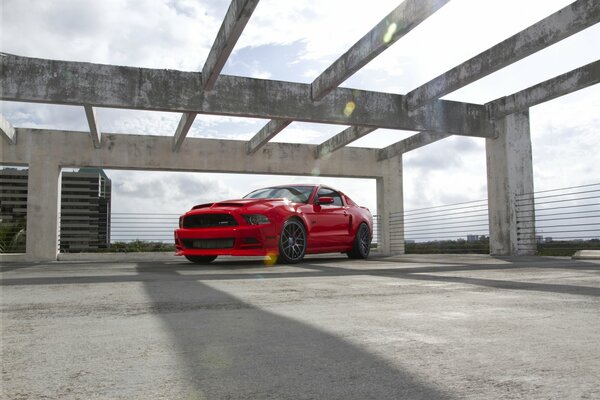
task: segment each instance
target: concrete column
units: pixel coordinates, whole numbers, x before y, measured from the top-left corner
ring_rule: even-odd
[[[378,247],[378,253],[387,255],[394,254],[404,254],[404,230],[403,199],[403,178],[402,155],[381,162],[382,170],[382,176],[376,179],[377,195],[377,213],[380,217],[379,228],[380,233]]]
[[[58,164],[42,158],[33,160],[29,164],[28,180],[27,215],[26,248],[26,257],[28,261],[52,261],[57,259],[60,209],[61,181],[61,170]]]
[[[490,240],[490,255],[519,255],[534,254],[535,250],[519,249],[517,241],[517,220],[516,195],[520,194],[533,193],[532,149],[530,134],[529,111],[509,115],[495,121],[495,128],[498,135],[497,139],[486,139],[487,178]],[[519,208],[519,217],[533,221],[534,211],[533,205],[523,206],[522,204]],[[534,229],[526,229],[527,235],[519,238],[529,243],[533,243],[535,236]],[[528,228],[533,228],[532,221]]]

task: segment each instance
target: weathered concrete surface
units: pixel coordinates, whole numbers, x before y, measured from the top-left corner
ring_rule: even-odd
[[[533,200],[527,206],[525,201],[519,204],[519,216],[521,220],[532,221],[518,226],[525,229],[520,235],[517,228],[517,195],[534,193],[529,111],[509,115],[496,121],[497,139],[486,139],[486,157],[490,244],[490,255],[524,255],[535,254],[535,218]],[[519,240],[528,245],[519,247]]]
[[[356,140],[367,135],[375,130],[375,128],[353,126],[346,129],[322,143],[317,146],[315,153],[315,158],[320,158],[329,155],[329,154],[342,148]]]
[[[139,135],[105,133],[102,148],[90,152],[89,134],[85,132],[43,130],[19,128],[17,132],[19,140],[16,146],[2,146],[2,163],[9,165],[22,165],[34,161],[39,153],[63,167],[76,166],[84,166],[111,169],[122,169],[207,172],[300,175],[324,175],[331,176],[373,178],[384,173],[383,166],[377,162],[377,150],[355,147],[342,149],[326,159],[314,160],[316,145],[281,143],[270,143],[250,157],[247,153],[247,142],[243,141],[194,138],[188,138],[178,153],[172,151],[172,138],[165,136]]]
[[[381,162],[386,172],[384,175],[376,180],[377,200],[377,212],[380,217],[379,224],[380,234],[378,245],[378,251],[385,255],[398,254],[403,254],[405,249],[404,239],[403,190],[403,167],[402,156],[390,159]]]
[[[508,96],[498,99],[486,104],[490,109],[490,114],[495,118],[499,118],[520,111],[526,110],[536,105],[590,86],[600,83],[600,59],[581,67]]]
[[[90,129],[90,134],[93,144],[94,148],[101,148],[101,142],[102,136],[101,131],[98,124],[95,110],[92,106],[86,105],[84,108],[88,125]]]
[[[0,139],[0,142],[7,142],[2,144],[3,147],[6,143],[11,144],[16,144],[16,139],[15,130],[11,123],[0,113],[0,136],[2,136],[2,139]]]
[[[202,85],[205,90],[211,90],[228,58],[231,53],[257,5],[260,0],[233,0],[231,2],[218,33],[212,46],[206,61],[202,70]]]
[[[58,253],[58,241],[61,200],[60,190],[61,186],[61,168],[54,160],[45,153],[44,149],[33,149],[34,153],[29,165],[27,187],[27,216],[26,239],[26,256],[29,261],[44,260],[55,260]],[[89,147],[89,136],[87,142]],[[46,150],[52,152],[51,148]]]
[[[203,91],[201,85],[202,73],[50,60],[24,57],[0,53],[0,99],[10,101],[36,102],[71,105],[89,105],[101,107],[211,114],[348,125],[379,127],[383,128],[441,132],[489,137],[493,134],[492,124],[488,121],[485,107],[480,105],[441,100],[436,100],[426,107],[410,113],[403,106],[404,97],[400,95],[344,88],[336,88],[322,101],[312,101],[311,96],[311,86],[306,84],[220,75],[212,91]],[[343,113],[350,101],[356,105],[352,113]]]
[[[253,154],[256,152],[274,137],[294,121],[288,120],[271,120],[248,141],[247,146],[247,154]]]
[[[190,129],[198,113],[184,113],[181,117],[172,140],[172,149],[174,152],[178,152]]]
[[[408,93],[406,99],[408,109],[415,109],[486,76],[566,38],[595,24],[600,22],[600,3],[596,0],[577,0],[553,14],[470,59]]]
[[[45,264],[22,264],[2,268],[2,398],[11,399],[226,399],[599,399],[600,263],[554,258],[425,257],[405,256],[364,262],[338,258],[311,258],[296,266],[265,267],[260,261],[225,260],[200,268],[174,257],[142,262],[64,262]]]
[[[442,133],[421,132],[383,148],[378,151],[378,160],[381,161],[419,148],[451,136],[450,134]]]

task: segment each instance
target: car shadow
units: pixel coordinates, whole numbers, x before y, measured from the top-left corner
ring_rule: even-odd
[[[192,280],[172,269],[165,269],[160,264],[139,263],[137,269],[139,275],[151,275],[153,279],[142,279],[147,294],[167,329],[181,361],[181,373],[185,375],[188,394],[200,398],[237,399],[241,398],[264,399],[449,399],[453,397],[431,384],[342,338],[307,324],[258,307],[196,279]],[[233,261],[218,268],[242,268]],[[254,280],[254,276],[246,275],[246,279]],[[402,358],[396,354],[392,358]]]

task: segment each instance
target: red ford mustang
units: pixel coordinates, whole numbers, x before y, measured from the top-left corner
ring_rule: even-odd
[[[179,219],[179,229],[175,229],[175,242],[177,255],[182,255],[194,263],[209,263],[221,255],[246,256],[267,256],[272,260],[287,263],[298,263],[307,254],[330,252],[343,252],[352,258],[366,258],[369,254],[373,228],[372,215],[367,208],[358,206],[345,194],[325,186],[313,185],[286,185],[255,190],[242,199],[197,205]]]

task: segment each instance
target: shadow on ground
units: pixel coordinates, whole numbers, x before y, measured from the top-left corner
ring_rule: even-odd
[[[258,308],[208,285],[178,274],[172,269],[150,263],[138,265],[139,275],[152,275],[155,279],[145,281],[145,288],[156,309],[162,310],[160,315],[176,347],[188,385],[188,391],[185,395],[193,398],[246,399],[448,399],[452,397],[407,372],[400,370],[378,357],[363,350],[343,339],[306,324]],[[228,264],[225,268],[230,269],[239,267]],[[245,275],[246,280],[253,276]]]

